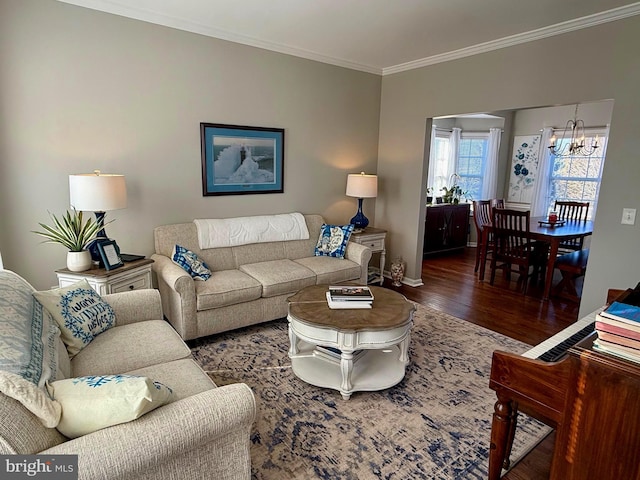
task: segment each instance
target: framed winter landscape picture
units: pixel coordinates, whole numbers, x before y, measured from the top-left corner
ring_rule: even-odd
[[[272,193],[283,193],[284,137],[284,129],[204,123],[200,123],[201,137],[202,175],[203,196]]]

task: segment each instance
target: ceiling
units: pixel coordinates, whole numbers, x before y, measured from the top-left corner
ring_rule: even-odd
[[[543,38],[639,14],[640,2],[631,3],[625,0],[327,0],[58,0],[63,2],[196,33],[380,75],[390,74]]]

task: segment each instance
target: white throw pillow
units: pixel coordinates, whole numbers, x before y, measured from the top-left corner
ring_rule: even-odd
[[[112,307],[107,303],[103,301],[99,294],[92,289],[87,280],[84,279],[69,286],[45,291],[36,292],[32,293],[40,303],[46,308],[56,321],[61,331],[61,338],[67,347],[68,355],[72,358],[99,334],[115,325],[115,314]]]
[[[62,414],[60,421],[56,428],[68,438],[75,438],[111,426],[131,421],[170,401],[173,393],[169,387],[146,377],[127,375],[103,375],[101,376],[89,376],[60,380],[47,385],[48,390],[53,399],[61,404]]]

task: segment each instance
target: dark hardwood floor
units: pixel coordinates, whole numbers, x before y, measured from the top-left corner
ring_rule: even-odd
[[[532,345],[538,344],[576,321],[579,313],[579,305],[568,300],[553,298],[547,302],[542,301],[542,283],[530,284],[526,297],[516,290],[517,275],[513,275],[510,283],[498,274],[494,286],[489,285],[489,264],[484,282],[480,282],[474,272],[475,248],[467,248],[462,252],[427,258],[423,261],[422,270],[423,287],[392,287],[390,279],[385,279],[385,286],[399,291],[409,299]],[[553,433],[503,477],[508,480],[548,480],[553,449],[554,435]],[[554,279],[554,286],[560,278]],[[486,412],[489,417],[494,412]]]

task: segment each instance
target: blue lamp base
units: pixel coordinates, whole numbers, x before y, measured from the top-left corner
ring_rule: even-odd
[[[362,205],[363,199],[359,197],[358,202],[358,210],[356,214],[350,221],[351,224],[353,224],[355,229],[363,229],[367,227],[369,223],[369,221],[363,213],[362,209]]]
[[[107,240],[108,238],[105,231],[104,224],[104,219],[106,212],[96,211],[98,212],[94,212],[96,217],[96,222],[102,226],[101,230],[96,234],[96,239],[95,239],[87,245],[87,250],[90,252],[93,262],[100,264],[101,267],[103,267],[103,263],[98,249],[98,243],[104,240]]]

